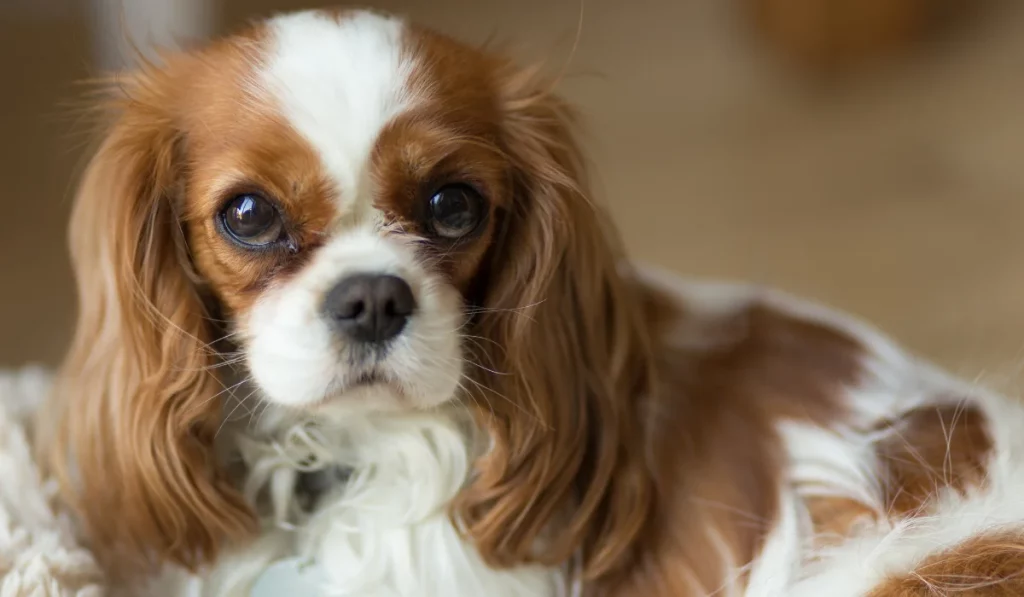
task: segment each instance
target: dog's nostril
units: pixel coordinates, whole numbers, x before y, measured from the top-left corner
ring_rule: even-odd
[[[388,340],[400,333],[417,306],[411,288],[404,280],[396,276],[384,275],[356,275],[342,280],[326,295],[324,306],[325,315],[334,323],[338,330],[351,339],[359,342],[378,343]]]
[[[385,298],[384,310],[387,315],[401,317],[408,317],[414,312],[416,305],[415,300],[408,285],[396,278],[400,284],[395,283],[389,284],[381,290]]]
[[[344,318],[350,318],[357,317],[362,314],[365,310],[365,306],[363,301],[355,301],[346,307],[341,315]]]

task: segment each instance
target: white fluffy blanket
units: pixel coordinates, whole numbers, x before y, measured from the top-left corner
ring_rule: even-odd
[[[44,370],[36,367],[13,371],[0,371],[0,597],[99,597],[106,594],[102,586],[102,576],[91,553],[76,541],[67,518],[54,511],[53,504],[56,488],[52,480],[43,479],[32,457],[26,424],[31,414],[48,394],[51,376]]]

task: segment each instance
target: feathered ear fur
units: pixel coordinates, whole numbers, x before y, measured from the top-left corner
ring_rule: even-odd
[[[653,491],[637,432],[638,403],[650,385],[650,344],[632,288],[619,274],[621,250],[603,212],[590,201],[579,149],[571,134],[573,118],[565,103],[538,87],[531,73],[519,73],[503,79],[505,98],[505,150],[514,163],[517,193],[512,207],[502,217],[474,332],[486,338],[477,399],[479,419],[491,435],[491,450],[478,464],[476,476],[457,502],[456,516],[491,565],[506,566],[531,561],[561,565],[574,556],[582,556],[583,574],[590,579],[603,576],[623,565],[652,505]]]
[[[62,371],[55,399],[57,425],[48,445],[55,474],[62,478],[95,548],[108,563],[148,565],[166,559],[194,568],[214,555],[223,539],[252,529],[253,517],[246,504],[220,475],[211,447],[220,418],[219,385],[211,372],[213,331],[202,301],[194,286],[183,232],[176,216],[176,201],[183,192],[182,139],[173,125],[174,88],[160,72],[125,82],[129,98],[118,105],[120,116],[88,166],[75,201],[70,230],[70,248],[78,288],[79,310],[74,339]]]

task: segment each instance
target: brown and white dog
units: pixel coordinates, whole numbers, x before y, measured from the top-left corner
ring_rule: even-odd
[[[568,110],[543,81],[504,58],[386,16],[344,11],[287,14],[119,80],[114,122],[84,177],[72,219],[71,244],[81,303],[76,337],[60,377],[46,445],[92,546],[118,581],[139,584],[167,572],[146,594],[245,595],[282,561],[295,564],[284,582],[294,594],[474,597],[579,595],[616,597],[1024,594],[1024,406],[944,375],[853,319],[766,290],[641,273],[624,263],[617,237],[589,193]],[[187,588],[173,585],[174,570],[188,570]]]

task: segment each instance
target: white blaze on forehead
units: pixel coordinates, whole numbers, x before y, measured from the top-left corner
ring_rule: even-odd
[[[320,155],[326,170],[337,185],[343,214],[369,206],[368,175],[369,155],[381,130],[397,114],[407,109],[412,100],[406,85],[413,65],[402,49],[404,23],[396,18],[358,11],[339,16],[310,11],[278,17],[270,21],[271,48],[260,76],[262,84],[276,101],[283,115]]]

